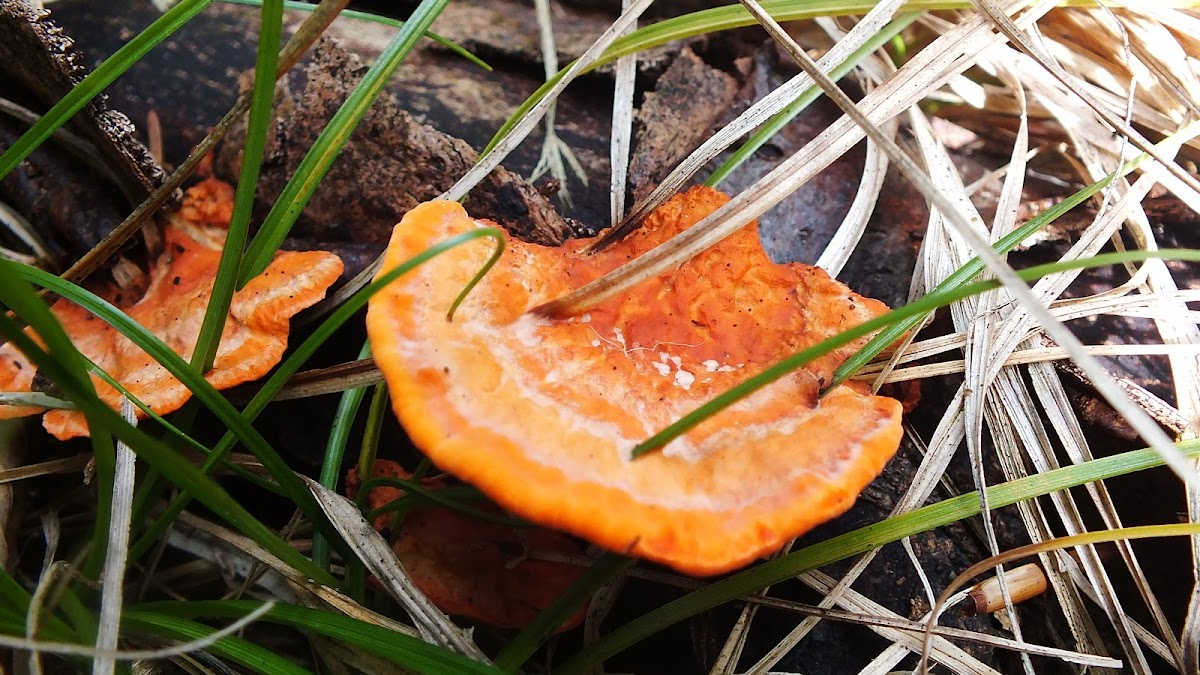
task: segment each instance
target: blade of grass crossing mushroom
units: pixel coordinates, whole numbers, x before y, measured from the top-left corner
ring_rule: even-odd
[[[19,272],[12,263],[0,261],[0,300],[33,327],[51,348],[53,356],[40,347],[8,316],[0,316],[0,333],[17,346],[86,414],[93,431],[92,439],[112,433],[125,442],[142,458],[177,485],[290,565],[316,579],[332,583],[333,579],[289,546],[200,471],[157,440],[129,425],[115,412],[97,398],[88,378],[78,374],[78,352],[72,357],[73,346],[59,327],[56,335],[49,311],[20,277]]]
[[[128,241],[144,224],[155,213],[170,199],[235,123],[239,122],[250,107],[250,95],[242,94],[230,109],[195,147],[186,159],[140,205],[89,252],[83,256],[62,275],[65,280],[78,282],[87,277]],[[283,48],[276,72],[276,79],[293,66],[336,16],[338,12],[350,0],[321,0]]]
[[[782,361],[747,379],[707,402],[636,446],[631,453],[635,458],[662,447],[719,411],[792,371],[836,348],[903,320],[946,306],[965,297],[999,287],[999,280],[975,282],[927,295],[919,299],[829,338]],[[1122,253],[1102,254],[1083,260],[1075,260],[1036,266],[1014,272],[1019,280],[1030,280],[1066,271],[1158,257],[1191,261],[1200,259],[1200,250],[1182,249],[1165,249],[1158,251],[1127,251]]]
[[[240,272],[239,287],[260,273],[269,263],[333,162],[371,104],[378,96],[396,69],[450,0],[422,0],[403,27],[391,40],[312,145],[279,196],[244,255]]]
[[[249,425],[272,400],[274,396],[332,334],[365,307],[368,299],[376,292],[392,281],[430,259],[460,245],[482,238],[489,238],[496,242],[496,247],[488,261],[460,294],[451,308],[451,313],[498,260],[504,248],[504,235],[496,228],[480,228],[448,239],[412,258],[362,289],[340,306],[276,368],[241,414],[241,421]],[[175,517],[182,512],[191,499],[186,493],[176,498],[144,533],[135,550],[145,551],[168,528]],[[229,453],[240,439],[230,430],[219,440],[200,468],[204,472],[209,471]]]
[[[591,247],[592,251],[600,250],[620,238],[682,187],[693,174],[749,131],[766,122],[764,126],[705,182],[711,187],[721,180],[820,95],[807,74],[801,73],[768,94],[703,143],[677,166],[651,193],[634,207],[621,223],[604,234]],[[835,73],[840,79],[856,65],[855,56],[862,57],[884,44],[887,40],[871,40],[885,30],[895,13],[904,3],[899,0],[888,0],[878,4],[841,40],[820,59],[821,67]],[[892,25],[898,31],[918,17],[914,12]]]
[[[500,139],[489,145],[473,168],[439,198],[453,201],[462,200],[468,192],[501,163],[513,149],[523,141],[557,98],[563,89],[597,59],[622,34],[632,26],[653,0],[632,0],[629,6],[576,61],[554,78],[549,79],[543,87],[534,96],[542,95]]]
[[[98,66],[73,88],[0,156],[0,178],[5,177],[23,161],[61,126],[155,46],[172,34],[210,4],[212,0],[181,0]]]
[[[93,673],[100,675],[109,675],[115,671],[113,652],[117,649],[123,596],[124,581],[130,535],[135,473],[135,456],[133,450],[122,441],[118,441],[116,446],[114,490],[112,496],[112,508],[111,529],[100,584],[101,592],[100,617],[96,642],[97,654],[93,662]],[[136,426],[135,408],[127,399],[123,399],[121,413],[122,418],[129,424]]]
[[[529,311],[544,316],[564,316],[580,313],[661,272],[676,266],[729,235],[776,204],[830,164],[864,137],[865,132],[848,118],[843,117],[745,191],[712,214],[687,230],[626,265],[553,301]],[[920,52],[891,78],[866,96],[858,105],[879,121],[889,119],[916,103],[944,80],[970,66],[971,56],[984,47],[1002,40],[990,31],[990,24],[978,16],[972,16]],[[1031,21],[1035,15],[1028,12],[1022,19]]]
[[[558,675],[577,675],[645,638],[689,617],[751,593],[760,588],[782,582],[804,573],[922,532],[931,530],[978,514],[979,496],[973,492],[939,502],[832,538],[758,565],[715,582],[627,622],[592,645],[583,649],[556,669]],[[1065,489],[1136,472],[1163,465],[1163,458],[1151,448],[1112,456],[989,487],[989,501],[997,508]],[[1200,440],[1180,443],[1178,449],[1189,457],[1200,457]]]
[[[445,647],[484,663],[489,663],[488,658],[461,629],[457,626],[426,597],[404,569],[386,540],[365,520],[355,504],[315,482],[307,480],[309,487],[327,515],[358,557],[376,577],[384,588],[405,610],[413,620],[422,636],[432,643]]]
[[[213,286],[191,359],[191,365],[203,374],[211,369],[216,356],[230,306],[237,286],[237,278],[249,233],[250,223],[267,136],[273,121],[273,107],[278,54],[282,36],[283,0],[265,0],[262,4],[254,79],[245,143],[241,157],[241,167],[235,194],[232,214]]]

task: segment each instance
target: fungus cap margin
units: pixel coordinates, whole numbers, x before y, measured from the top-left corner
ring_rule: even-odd
[[[553,249],[511,240],[499,263],[466,300],[451,323],[444,316],[452,300],[489,255],[486,244],[468,244],[446,252],[389,285],[371,300],[366,323],[375,359],[388,383],[395,412],[415,444],[443,469],[472,484],[516,515],[581,536],[611,550],[650,559],[690,574],[709,575],[736,569],[845,511],[896,450],[900,439],[900,403],[851,385],[836,388],[818,400],[817,392],[838,364],[861,343],[850,344],[723,411],[662,450],[631,462],[627,452],[634,444],[715,395],[794,352],[886,310],[882,304],[857,295],[815,267],[771,264],[762,252],[753,223],[687,263],[579,317],[552,321],[526,315],[524,311],[597,277],[708,215],[729,198],[708,188],[695,188],[656,211],[636,234],[596,256],[581,256],[584,241]],[[380,273],[384,273],[439,241],[484,224],[469,217],[458,203],[437,201],[416,206],[396,227]]]

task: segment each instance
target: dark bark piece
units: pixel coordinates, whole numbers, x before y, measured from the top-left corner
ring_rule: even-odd
[[[354,241],[384,244],[401,215],[419,203],[437,197],[472,167],[478,156],[467,143],[418,122],[386,91],[371,107],[306,206],[304,217],[293,230],[294,235],[324,241]],[[315,140],[367,70],[359,58],[323,38],[303,73],[290,72],[283,85],[283,101],[276,109],[276,123],[268,139],[258,194],[260,203],[273,204]],[[473,213],[496,220],[516,236],[544,244],[560,244],[571,230],[566,222],[530,183],[500,167],[472,192],[465,206]],[[237,175],[245,129],[230,135],[217,161],[225,174]]]
[[[0,94],[42,112],[54,104],[87,75],[86,59],[75,47],[74,41],[49,19],[50,13],[45,10],[34,10],[25,0],[0,0],[0,81]],[[118,178],[118,183],[131,204],[140,203],[163,179],[162,171],[135,137],[135,127],[125,115],[106,107],[104,96],[99,96],[84,107],[70,123],[69,127],[92,143]]]
[[[712,133],[714,125],[732,103],[737,92],[737,82],[733,77],[708,65],[686,45],[656,83],[654,91],[646,93],[636,116],[638,128],[634,150],[630,159],[630,183],[635,201],[643,199],[661,182],[675,165]]]
[[[0,198],[14,208],[33,224],[47,248],[50,260],[45,261],[49,269],[60,270],[91,249],[123,220],[128,208],[108,182],[97,176],[94,170],[52,141],[41,146],[9,174],[0,179]],[[0,117],[0,150],[9,146],[25,131],[26,127]],[[14,239],[9,241],[5,232],[7,244],[18,250],[24,250],[25,244]]]

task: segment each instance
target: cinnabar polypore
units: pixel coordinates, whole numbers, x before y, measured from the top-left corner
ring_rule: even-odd
[[[213,287],[233,198],[232,187],[211,178],[188,191],[181,212],[162,227],[163,251],[148,273],[148,288],[139,300],[108,285],[91,290],[113,302],[184,358],[191,358]],[[262,377],[280,361],[287,345],[290,317],[321,300],[343,270],[339,256],[323,251],[286,251],[277,253],[270,266],[234,294],[213,368],[204,376],[216,389],[224,389]],[[60,299],[50,308],[77,348],[155,412],[162,415],[180,408],[193,394],[177,378],[130,340],[85,309],[69,301]],[[36,368],[11,342],[0,346],[0,392],[29,392],[32,387]],[[85,418],[79,411],[53,409],[44,415],[43,426],[54,436],[62,440],[89,435]],[[121,393],[93,375],[98,396],[114,408],[119,407]],[[41,408],[0,406],[0,420],[43,412]]]
[[[367,322],[374,358],[387,380],[395,412],[415,444],[440,467],[473,484],[513,514],[584,537],[613,551],[648,558],[697,576],[726,572],[782,547],[787,541],[844,512],[895,452],[901,436],[901,404],[851,383],[817,396],[833,371],[861,342],[845,346],[727,408],[657,452],[631,460],[632,446],[735,384],[798,351],[887,310],[882,303],[859,296],[814,266],[770,263],[761,249],[754,222],[688,262],[579,316],[553,321],[526,312],[627,262],[702,219],[729,200],[719,192],[699,186],[661,206],[631,237],[594,256],[584,256],[582,240],[555,249],[511,240],[500,261],[448,322],[446,310],[491,253],[486,243],[467,244],[440,255],[386,287],[371,300]],[[448,237],[488,224],[469,217],[458,203],[435,200],[412,209],[394,230],[381,274]]]

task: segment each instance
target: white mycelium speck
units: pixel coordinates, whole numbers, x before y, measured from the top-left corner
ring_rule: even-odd
[[[538,327],[547,323],[544,319],[541,319],[532,314],[526,313],[521,316],[513,325],[515,334],[521,344],[526,347],[535,347],[539,345],[543,338],[537,332]]]
[[[675,373],[674,384],[686,390],[689,390],[691,386],[695,381],[695,376],[690,372],[683,370],[679,370]]]
[[[668,364],[657,362],[653,362],[652,364],[659,373],[660,375],[665,376],[670,375],[671,370]]]
[[[702,364],[709,373],[717,371],[719,364],[716,360],[710,359],[703,362]]]

